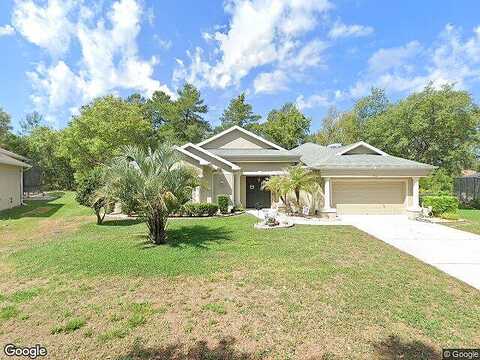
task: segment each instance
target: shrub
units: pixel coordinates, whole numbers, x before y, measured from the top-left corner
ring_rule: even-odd
[[[212,216],[216,214],[217,213],[219,208],[217,204],[203,203],[205,204],[200,204],[203,206],[204,210],[208,216]]]
[[[97,217],[97,224],[102,224],[106,213],[107,213],[109,205],[109,201],[100,191],[104,184],[104,173],[102,167],[96,167],[88,173],[79,178],[77,182],[76,197],[76,201],[81,205],[89,207],[93,209]],[[103,216],[101,213],[103,210]]]
[[[227,214],[228,212],[228,208],[230,203],[230,199],[228,195],[218,195],[217,197],[217,201],[219,209],[222,214]]]
[[[182,207],[180,211],[179,210],[180,215],[184,215],[194,217],[208,216],[212,216],[216,214],[218,210],[218,206],[216,204],[204,203],[187,203]]]
[[[432,206],[432,213],[435,217],[446,213],[455,214],[458,212],[459,202],[457,198],[453,196],[441,196],[425,196],[423,199],[423,206]]]
[[[233,207],[231,211],[233,213],[237,212],[241,212],[245,211],[242,205],[237,205]]]

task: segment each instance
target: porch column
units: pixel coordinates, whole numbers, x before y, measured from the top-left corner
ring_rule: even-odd
[[[234,173],[234,205],[236,206],[240,206],[241,204],[241,185],[240,187],[241,181],[241,174],[238,170],[238,172]]]
[[[207,202],[210,203],[216,203],[216,199],[214,197],[214,170],[211,170],[210,179],[210,190],[207,194]]]
[[[324,180],[324,204],[323,209],[326,210],[332,210],[331,207],[331,181],[330,177],[325,177]]]
[[[194,188],[193,193],[193,198],[192,200],[199,203],[202,202],[201,195],[202,195],[202,191],[201,186],[198,186]],[[204,176],[204,167],[202,167],[199,172],[198,175],[198,177],[201,183],[203,182]]]
[[[412,206],[413,210],[417,210],[420,209],[419,198],[419,177],[412,177],[413,187],[413,202]]]
[[[200,188],[198,185],[193,191],[194,193],[193,198],[193,202],[197,203],[201,202],[200,195]]]

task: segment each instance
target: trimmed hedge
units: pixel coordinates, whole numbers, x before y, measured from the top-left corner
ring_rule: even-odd
[[[432,206],[432,213],[435,217],[446,213],[451,214],[457,214],[459,206],[459,202],[457,198],[453,196],[439,195],[441,196],[423,196],[423,206],[427,207],[428,206]]]
[[[228,195],[218,195],[217,197],[217,201],[219,209],[222,214],[227,214],[228,212],[228,208],[230,203],[230,199]]]
[[[218,206],[216,204],[204,203],[188,203],[184,205],[180,211],[180,214],[186,216],[195,217],[212,216],[216,214],[218,210]]]

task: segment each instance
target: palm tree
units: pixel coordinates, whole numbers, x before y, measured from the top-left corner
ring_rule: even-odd
[[[145,219],[148,227],[150,240],[156,244],[164,244],[168,240],[166,231],[168,215],[191,199],[192,190],[199,185],[196,173],[190,167],[183,166],[173,146],[163,144],[154,150],[145,151],[139,148],[131,146],[123,148],[121,155],[114,159],[106,169],[106,191],[114,198],[125,198],[124,188],[128,188],[128,194],[137,205],[137,213]]]
[[[287,183],[286,187],[288,190],[288,192],[293,192],[295,195],[297,207],[300,205],[300,191],[302,190],[309,193],[317,192],[319,187],[320,179],[319,175],[311,171],[300,165],[296,165],[298,166],[293,166],[287,169]]]
[[[272,176],[262,182],[262,190],[266,190],[270,191],[273,195],[278,195],[281,200],[284,204],[284,205],[288,207],[288,201],[287,197],[288,189],[288,179],[284,176]]]

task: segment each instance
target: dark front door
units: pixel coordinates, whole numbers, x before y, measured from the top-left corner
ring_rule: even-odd
[[[271,208],[271,195],[270,191],[264,190],[261,189],[262,183],[267,177],[246,177],[246,208],[258,208],[256,207],[264,208]]]

